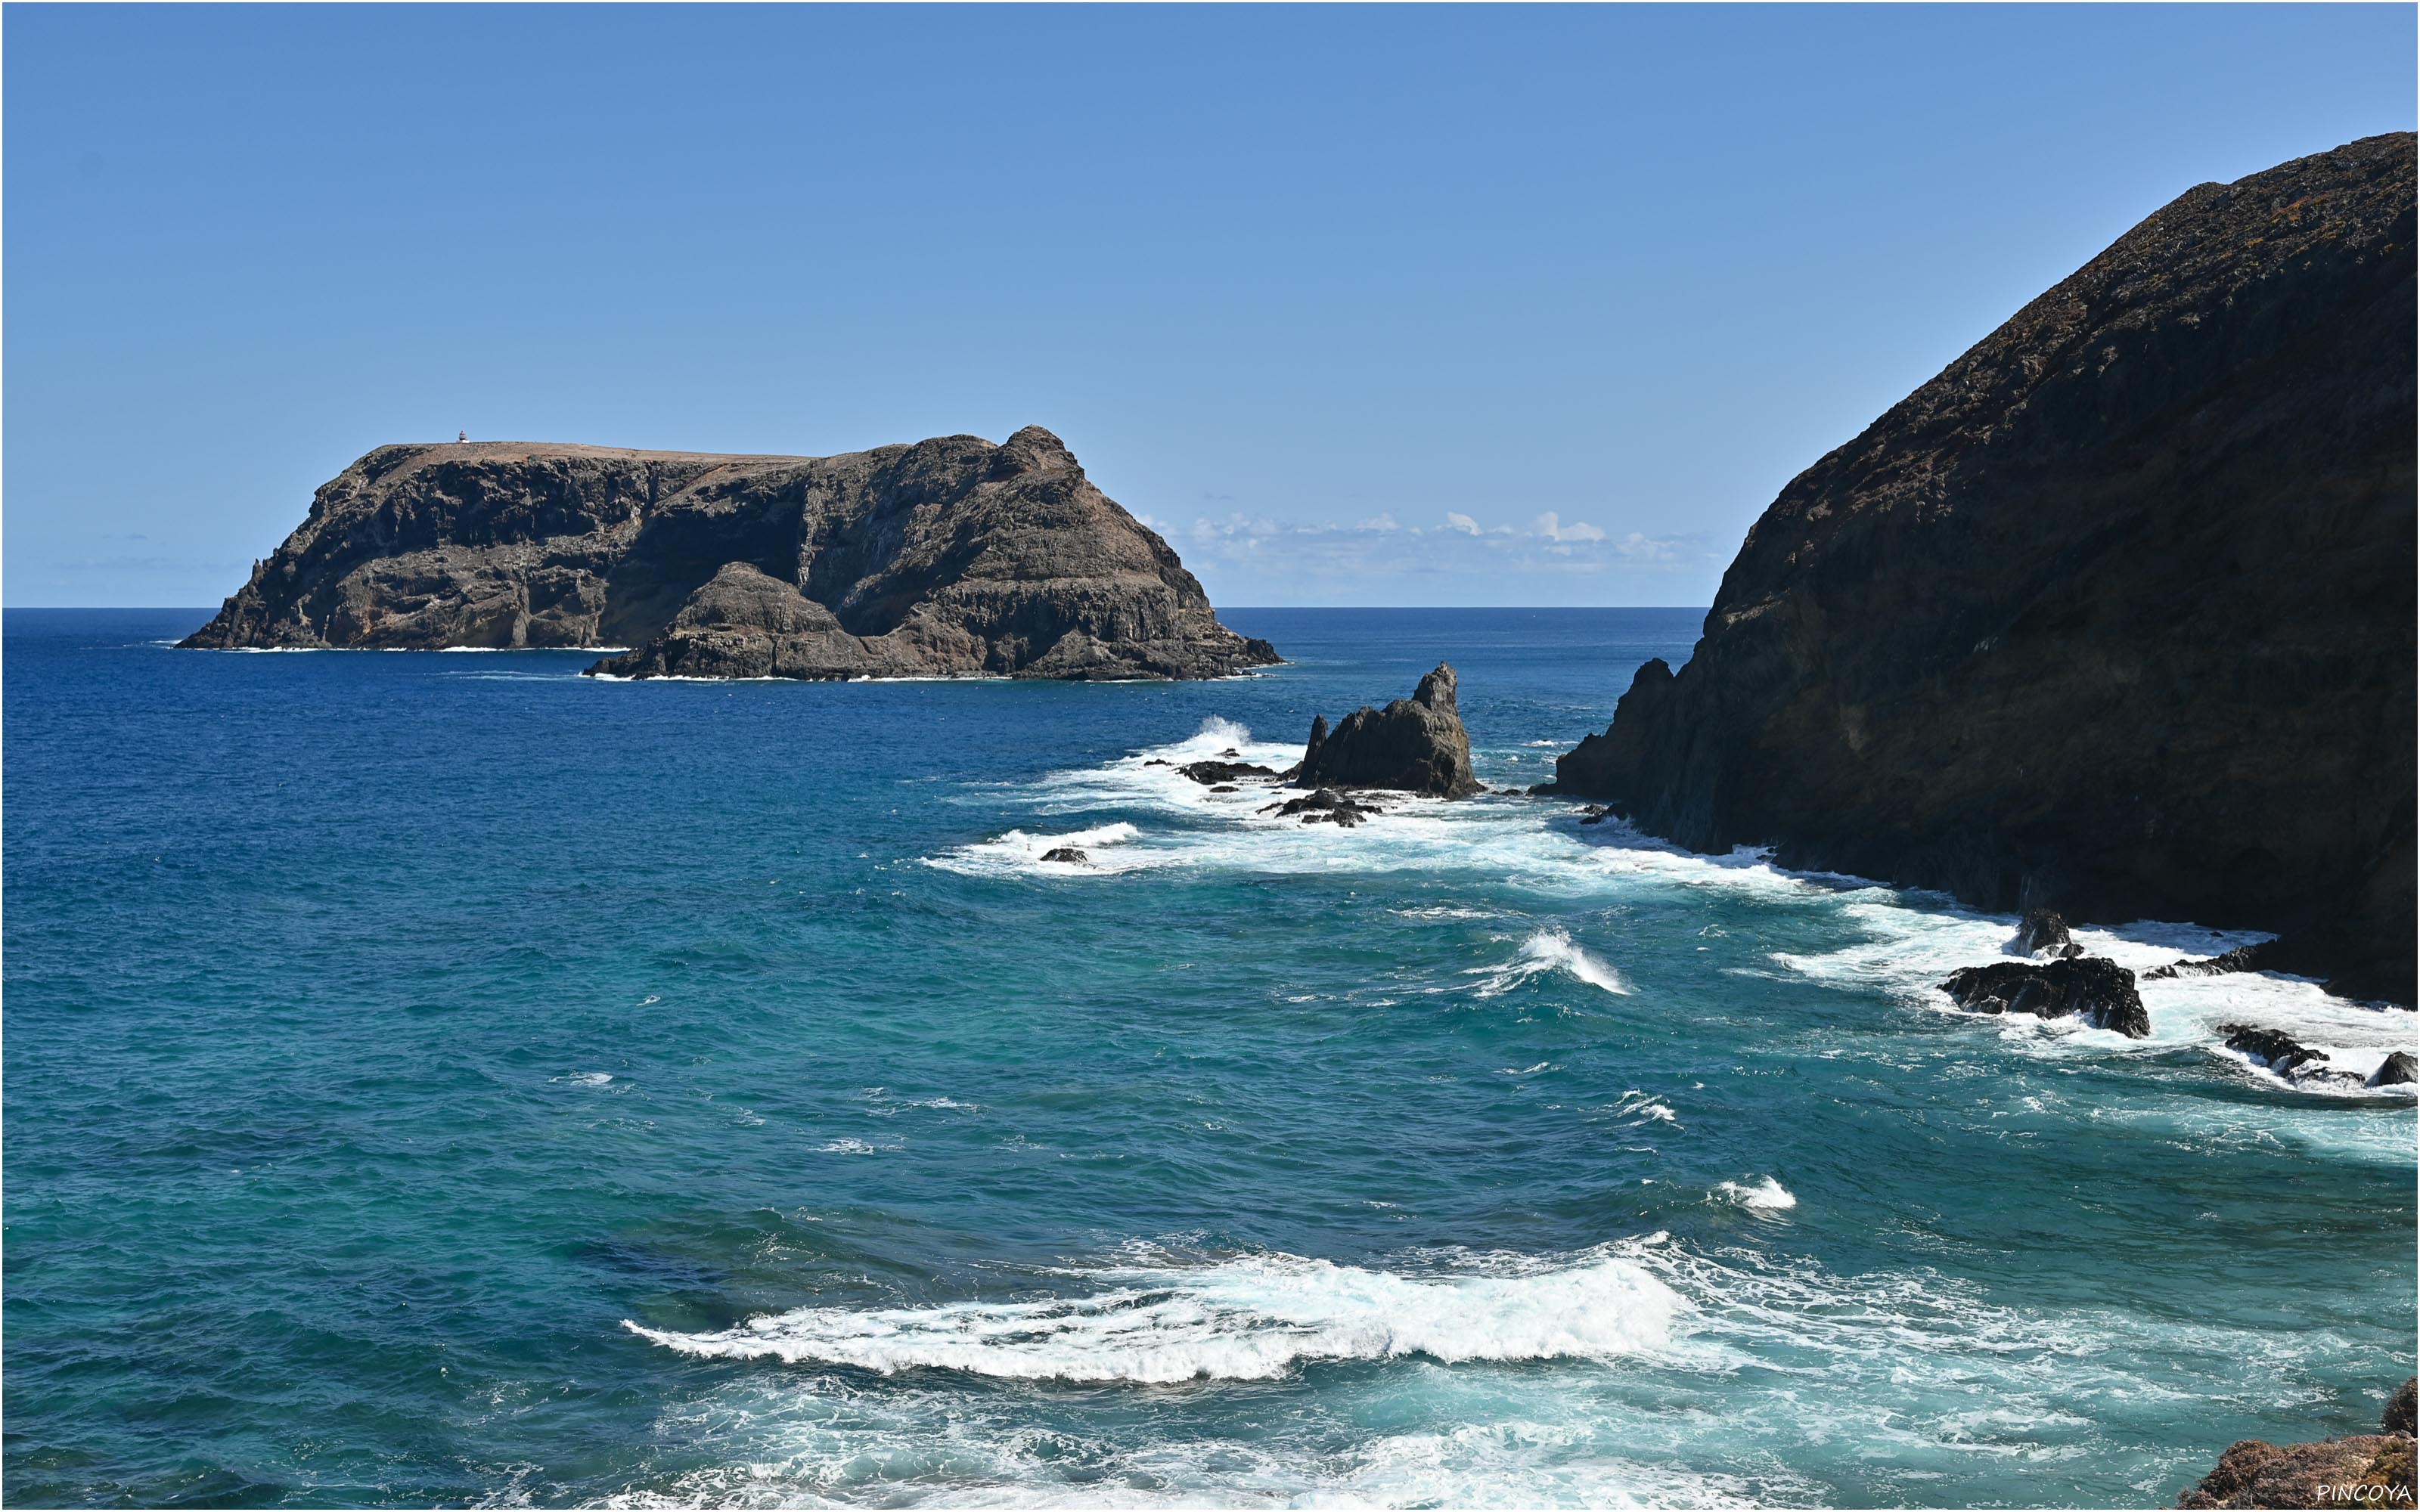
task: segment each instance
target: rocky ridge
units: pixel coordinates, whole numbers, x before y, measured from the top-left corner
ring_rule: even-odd
[[[823,458],[644,452],[605,447],[491,442],[379,447],[317,491],[308,517],[185,646],[207,648],[634,647],[590,669],[616,676],[827,678],[987,675],[1084,680],[1215,677],[1279,660],[1273,647],[1220,626],[1200,585],[1163,540],[1099,491],[1057,437],[1035,425],[999,444],[963,435]]]
[[[2160,209],[1786,487],[1747,535],[1684,668],[1639,667],[1609,729],[1561,758],[1554,791],[1606,801],[1642,830],[1704,852],[1771,843],[1780,863],[1940,889],[1995,912],[2052,905],[2083,921],[2175,918],[2283,935],[2263,964],[2324,977],[2338,993],[2412,1003],[2414,984],[2414,141],[2401,133],[2366,139],[2227,184],[2201,184]]]

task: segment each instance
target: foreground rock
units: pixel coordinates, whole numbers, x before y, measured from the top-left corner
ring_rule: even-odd
[[[1958,970],[1940,985],[1962,1009],[1984,1013],[2028,1013],[2046,1019],[2077,1014],[2094,1026],[2135,1038],[2148,1038],[2151,1029],[2132,972],[2102,957],[2070,957],[2043,963],[2001,962]]]
[[[1472,774],[1467,735],[1458,713],[1456,675],[1450,666],[1442,663],[1421,680],[1411,698],[1395,700],[1380,710],[1365,706],[1344,717],[1331,732],[1324,717],[1315,717],[1302,762],[1287,775],[1300,785],[1388,789],[1448,798],[1462,798],[1484,791]]]
[[[186,647],[637,647],[589,670],[622,676],[831,678],[990,674],[1072,680],[1214,677],[1279,660],[1272,647],[1221,627],[1199,584],[1162,539],[1101,493],[1054,435],[1031,426],[1000,445],[964,435],[825,458],[645,452],[587,446],[479,443],[381,446],[318,491],[308,517]]]
[[[2420,1058],[2407,1051],[2397,1051],[2389,1055],[2367,1080],[2367,1085],[2375,1088],[2420,1083]]]
[[[2227,1508],[2412,1507],[2420,1490],[2414,1480],[2413,1382],[2408,1379],[2388,1407],[2380,1433],[2279,1446],[2259,1440],[2241,1441],[2226,1449],[2215,1469],[2180,1496],[2177,1505],[2183,1508]]]
[[[2159,210],[1786,487],[1747,535],[1683,670],[1652,661],[1637,671],[1611,725],[1559,763],[1557,791],[1610,803],[1639,828],[1704,852],[1771,843],[1780,863],[1943,890],[1993,912],[2057,905],[2071,919],[2184,918],[2283,934],[2273,968],[2320,975],[2347,995],[2414,1000],[2414,137],[2372,137],[2226,185],[2202,184]]]

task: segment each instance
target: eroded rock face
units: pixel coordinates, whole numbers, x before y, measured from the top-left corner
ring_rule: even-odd
[[[1278,660],[1273,648],[1220,626],[1199,584],[1162,540],[1100,492],[1055,436],[1032,426],[1000,445],[964,435],[825,458],[652,453],[597,447],[481,443],[382,446],[318,491],[308,517],[187,647],[632,646],[591,670],[614,675],[820,678],[998,674],[1074,679],[1212,677]]]
[[[1483,791],[1472,774],[1467,735],[1458,713],[1456,675],[1449,664],[1442,664],[1421,679],[1412,698],[1395,700],[1380,710],[1365,706],[1344,717],[1331,732],[1324,717],[1315,717],[1302,762],[1288,776],[1300,785],[1389,789],[1449,798],[1462,798]]]
[[[2274,967],[2326,976],[2340,993],[2413,1001],[2414,847],[2414,141],[2405,132],[2368,139],[2234,182],[2190,189],[1788,486],[1747,535],[1684,667],[1641,667],[1608,730],[1561,759],[1556,790],[1611,803],[1639,828],[1705,852],[1773,843],[1779,861],[1944,890],[1993,911],[2056,905],[2071,919],[2181,918],[2284,934]]]
[[[1940,985],[1962,1009],[1987,1013],[2028,1013],[2046,1019],[2078,1014],[2093,1025],[2134,1038],[2148,1038],[2151,1029],[2132,972],[2102,957],[2071,957],[2042,963],[1999,962],[1956,971]]]
[[[2028,956],[2075,956],[2084,953],[2071,941],[2068,923],[2062,915],[2046,907],[2028,910],[2024,916],[2011,945],[2017,953]]]

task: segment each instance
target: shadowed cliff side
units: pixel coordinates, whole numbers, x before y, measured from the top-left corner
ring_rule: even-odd
[[[1099,491],[1055,435],[1029,426],[1000,445],[964,435],[823,458],[655,453],[587,446],[476,443],[380,447],[319,489],[305,521],[187,647],[636,647],[592,669],[624,675],[837,677],[998,674],[1083,679],[1210,677],[1276,661],[1274,648],[1221,627],[1199,584],[1163,540]]]
[[[1772,842],[1783,864],[1851,871],[2007,911],[2046,903],[2081,918],[2165,918],[2283,933],[2273,966],[2325,975],[2340,992],[2413,1000],[2414,591],[2413,136],[2380,136],[2178,197],[1789,486],[1752,529],[1724,580],[1694,656],[1676,675],[1660,660],[1640,669],[1609,730],[1561,758],[1555,790],[1607,799],[1642,828],[1702,851]]]

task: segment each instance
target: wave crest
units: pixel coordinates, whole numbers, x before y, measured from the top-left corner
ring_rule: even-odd
[[[1519,957],[1504,966],[1473,968],[1467,975],[1484,975],[1490,979],[1476,988],[1480,996],[1497,996],[1538,976],[1558,971],[1613,995],[1630,995],[1634,990],[1618,971],[1574,942],[1568,933],[1558,927],[1536,931],[1524,941]]]
[[[1084,1272],[1109,1288],[1077,1298],[872,1310],[812,1307],[753,1319],[734,1329],[693,1334],[650,1329],[626,1319],[622,1326],[649,1341],[695,1356],[852,1365],[882,1372],[939,1367],[1005,1379],[1148,1383],[1278,1378],[1300,1362],[1426,1356],[1446,1362],[1617,1356],[1661,1349],[1683,1304],[1676,1294],[1632,1259],[1605,1254],[1568,1268],[1507,1275],[1410,1276],[1280,1254],[1193,1267],[1106,1269]]]

